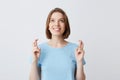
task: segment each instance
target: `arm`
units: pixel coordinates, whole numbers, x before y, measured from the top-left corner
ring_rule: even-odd
[[[75,75],[76,79],[77,80],[85,80],[85,76],[84,69],[82,62],[81,60],[81,62],[77,63],[76,76]]]
[[[38,68],[37,64],[37,60],[34,60],[32,64],[31,63],[31,68],[30,73],[29,80],[40,80],[40,75],[41,71],[39,69],[41,68]],[[39,71],[40,71],[40,72],[39,73]]]
[[[38,66],[37,64],[39,63],[37,63],[40,55],[40,50],[37,45],[37,41],[39,40],[36,39],[33,44],[33,61],[31,65],[30,75],[29,76],[29,80],[40,80],[41,70]]]
[[[83,43],[80,39],[79,42],[80,43],[78,47],[75,52],[76,59],[77,65],[76,72],[75,73],[76,75],[75,76],[76,80],[85,80],[85,76],[84,69],[82,61],[84,56],[84,52],[85,53],[83,49],[84,44]]]

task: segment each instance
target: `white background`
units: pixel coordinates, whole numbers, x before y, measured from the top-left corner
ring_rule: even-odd
[[[79,38],[80,39],[84,41],[86,54],[85,55],[86,62],[85,69],[87,80],[120,80],[120,61],[120,35],[119,37],[120,31],[120,4],[119,6],[120,1],[118,0],[50,0],[17,0],[0,0],[0,80],[28,80],[30,67],[30,56],[32,53],[32,43],[35,38],[38,38],[40,43],[47,41],[45,34],[45,24],[47,16],[50,10],[56,7],[59,7],[63,9],[67,14],[68,15],[71,27],[71,34],[68,40],[72,42],[78,43]]]

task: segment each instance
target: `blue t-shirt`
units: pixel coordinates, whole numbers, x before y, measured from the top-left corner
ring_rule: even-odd
[[[75,51],[75,49],[79,46],[74,43],[69,42],[67,45],[61,48],[55,48],[51,46],[47,43],[43,43],[38,46],[41,50],[40,56],[38,62],[38,66],[41,67],[41,80],[75,80],[74,74],[75,72],[76,64],[75,53],[74,55]],[[83,65],[85,64],[85,60],[83,58]]]

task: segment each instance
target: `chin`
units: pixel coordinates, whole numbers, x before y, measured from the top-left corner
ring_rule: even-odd
[[[58,34],[60,33],[56,34],[51,34],[54,36],[62,36],[62,34]]]

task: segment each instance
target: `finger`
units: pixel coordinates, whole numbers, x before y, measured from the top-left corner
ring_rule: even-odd
[[[77,53],[78,49],[77,47],[75,51],[76,51]]]
[[[34,47],[33,49],[33,53],[39,53],[41,51],[39,50],[41,49],[37,48]]]
[[[82,50],[84,46],[84,45],[82,41],[83,40],[79,40],[79,46]]]
[[[78,47],[76,50],[77,53],[83,51]]]
[[[35,39],[34,44],[33,42],[34,47],[37,47],[37,43],[38,39]]]

